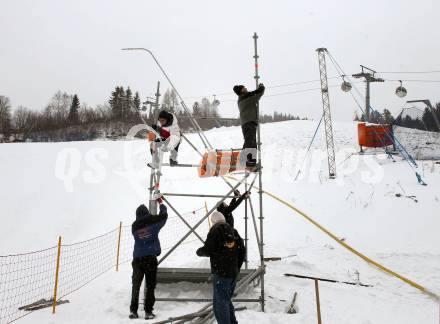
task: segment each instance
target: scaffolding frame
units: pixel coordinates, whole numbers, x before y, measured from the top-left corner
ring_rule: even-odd
[[[253,205],[251,196],[245,199],[244,233],[244,241],[246,252],[246,257],[240,278],[241,287],[238,291],[255,280],[260,287],[260,298],[244,298],[236,299],[237,302],[260,302],[262,312],[265,310],[265,298],[264,279],[265,271],[264,248],[264,236],[263,193],[261,147],[260,121],[258,119],[257,136],[257,145],[258,171],[254,172],[245,171],[241,179],[234,185],[224,176],[220,176],[230,189],[224,194],[213,195],[193,193],[160,193],[160,180],[162,176],[162,167],[199,167],[199,165],[191,164],[176,165],[172,166],[163,162],[163,152],[160,146],[156,147],[153,156],[153,162],[150,166],[149,209],[152,214],[157,214],[158,206],[157,200],[160,198],[179,218],[188,228],[188,232],[177,241],[159,260],[159,264],[168,258],[192,233],[204,244],[203,238],[195,231],[216,209],[218,205],[227,199],[234,197],[233,192],[241,186],[247,191],[253,189],[257,178],[259,183],[258,193],[259,207],[259,214],[257,215]],[[218,200],[195,225],[191,226],[167,198],[172,196],[214,198]],[[122,50],[142,50],[150,54],[158,67],[176,93],[187,116],[203,144],[206,151],[214,151],[213,147],[205,135],[197,121],[189,110],[182,97],[161,65],[152,52],[145,48],[126,48]],[[257,243],[260,260],[258,266],[254,269],[249,269],[248,249],[249,245],[249,223],[251,218]],[[210,275],[206,273],[201,277],[200,271],[203,272],[209,269],[194,268],[192,273],[185,268],[188,280],[195,280],[210,281]],[[254,77],[257,89],[259,85],[258,48],[258,36],[255,32],[253,36],[254,44],[254,52],[255,72]],[[187,301],[204,302],[212,299],[202,298],[165,298],[157,297],[157,301]],[[159,268],[158,277],[159,283],[165,272],[176,274],[181,268]],[[200,157],[204,156],[197,148],[183,133],[181,136]],[[156,105],[160,96],[158,84],[156,99]],[[166,277],[167,282],[173,281],[173,275]],[[257,104],[257,115],[259,119],[259,104]],[[248,180],[253,177],[252,182]]]

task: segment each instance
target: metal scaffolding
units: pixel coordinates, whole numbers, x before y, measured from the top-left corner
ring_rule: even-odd
[[[229,188],[220,194],[178,193],[160,192],[160,178],[165,176],[162,167],[176,167],[195,168],[200,166],[195,164],[180,164],[173,166],[163,163],[163,153],[161,146],[157,146],[152,155],[154,160],[149,164],[150,170],[149,205],[151,213],[157,214],[157,201],[160,197],[166,205],[177,215],[188,229],[187,233],[180,238],[159,260],[159,264],[168,258],[192,233],[204,244],[203,238],[195,231],[217,208],[217,206],[228,198],[234,198],[233,192],[241,186],[247,191],[252,189],[257,179],[259,184],[258,194],[259,202],[259,215],[256,215],[251,197],[246,198],[245,203],[244,232],[244,241],[247,253],[249,245],[249,219],[251,219],[258,247],[258,251],[260,259],[256,268],[249,269],[248,252],[246,256],[245,265],[238,279],[237,293],[252,282],[258,282],[260,289],[260,298],[244,298],[236,299],[237,302],[259,302],[263,312],[265,307],[264,277],[265,272],[264,249],[264,239],[263,232],[264,226],[263,205],[262,173],[260,123],[258,123],[257,134],[258,163],[259,167],[257,172],[245,171],[241,178],[233,183],[226,177],[220,176]],[[172,196],[187,197],[197,197],[212,198],[217,200],[201,219],[192,227],[169,200]],[[212,279],[209,269],[191,268],[164,268],[160,267],[158,271],[158,281],[166,283],[183,281],[198,282],[208,282]],[[126,50],[141,50],[149,53],[171,86],[175,91],[188,118],[198,135],[206,151],[211,152],[215,151],[197,121],[191,113],[180,94],[156,58],[150,50],[143,48],[127,48]],[[259,84],[257,35],[256,32],[253,36],[254,41],[255,79],[257,88]],[[205,323],[212,319],[212,301],[202,309],[204,316],[199,318],[199,323]],[[157,301],[190,301],[205,302],[211,300],[206,298],[195,299],[181,298],[163,298],[158,297]],[[197,154],[202,157],[203,155],[191,141],[182,133],[182,137]],[[159,87],[157,91],[156,102],[159,96]],[[257,108],[259,117],[259,106]]]

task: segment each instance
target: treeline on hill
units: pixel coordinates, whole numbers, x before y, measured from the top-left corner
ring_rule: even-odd
[[[395,118],[388,109],[384,109],[382,113],[375,111],[371,114],[370,119],[371,123],[396,125],[399,126],[427,131],[438,132],[440,131],[440,125],[437,125],[437,121],[440,121],[440,103],[436,103],[434,110],[429,109],[431,108],[426,107],[420,115],[422,117],[412,117],[408,114],[404,114],[405,110],[404,110]],[[360,118],[356,112],[354,120],[357,121],[365,121],[365,117],[363,113]]]
[[[163,94],[161,103],[156,106],[154,98],[149,98],[143,103],[138,92],[133,92],[129,87],[117,86],[111,93],[107,103],[93,107],[81,102],[78,94],[69,94],[65,92],[57,91],[50,100],[46,107],[41,111],[32,110],[20,105],[13,111],[8,97],[0,96],[0,142],[35,141],[39,142],[91,140],[99,138],[117,139],[125,136],[131,127],[144,121],[150,125],[154,124],[160,110],[165,109],[177,115],[181,129],[187,132],[194,131],[191,121],[181,107],[177,94],[173,89],[168,90]],[[222,120],[218,111],[219,101],[204,98],[199,102],[195,102],[192,108],[192,114],[198,121],[203,130],[215,127],[239,125],[239,121],[230,119]],[[275,112],[273,115],[261,115],[261,122],[272,122],[299,119],[299,117]],[[142,132],[139,136],[145,136]]]

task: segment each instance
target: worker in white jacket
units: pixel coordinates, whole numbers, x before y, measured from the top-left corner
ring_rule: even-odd
[[[157,131],[161,138],[156,140],[157,142],[164,141],[162,147],[161,145],[163,151],[170,151],[170,166],[177,165],[177,161],[178,149],[181,142],[181,134],[180,129],[178,125],[178,121],[175,114],[170,113],[164,110],[159,113],[157,125]]]

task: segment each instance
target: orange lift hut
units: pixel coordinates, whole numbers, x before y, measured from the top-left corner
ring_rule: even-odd
[[[382,147],[393,145],[393,130],[391,125],[368,124],[364,122],[358,124],[358,142],[362,153],[363,151],[363,147],[373,148]]]

